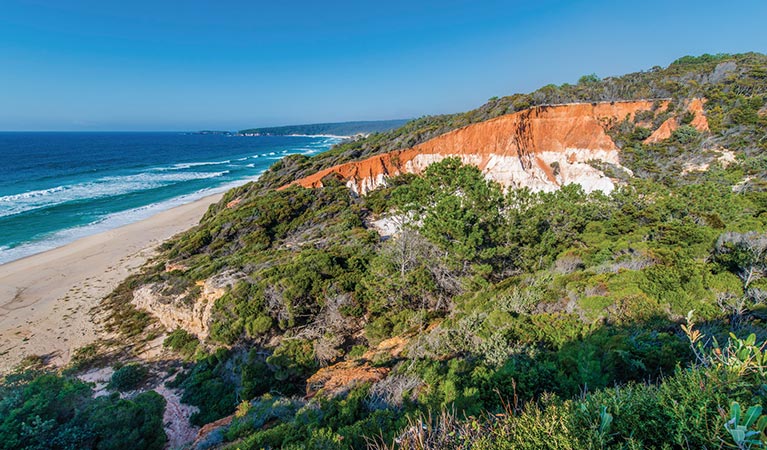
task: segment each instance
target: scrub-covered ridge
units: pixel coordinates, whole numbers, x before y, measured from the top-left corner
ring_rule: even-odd
[[[551,191],[565,184],[579,184],[587,192],[598,190],[608,193],[614,189],[614,183],[599,170],[590,165],[590,160],[620,167],[619,149],[607,133],[622,121],[651,127],[657,116],[668,117],[645,141],[658,142],[669,137],[679,126],[679,118],[669,110],[670,100],[585,103],[536,107],[464,127],[429,140],[410,149],[400,150],[329,168],[291,183],[307,187],[321,187],[323,177],[333,175],[341,178],[353,192],[364,194],[383,185],[389,177],[406,173],[421,174],[430,164],[452,157],[457,157],[465,164],[477,166],[486,177],[506,187]],[[709,128],[700,99],[691,99],[683,104],[679,115],[692,116],[688,123],[697,131],[706,132]]]
[[[584,77],[575,85],[547,86],[533,93],[498,98],[469,113],[419,118],[398,129],[341,144],[322,155],[289,157],[273,166],[259,181],[234,189],[209,210],[198,226],[164,244],[160,255],[106,298],[102,310],[111,338],[82,351],[64,374],[34,367],[6,379],[0,404],[0,427],[34,436],[42,442],[91,443],[104,439],[105,411],[142,411],[112,429],[145,437],[146,448],[161,448],[157,416],[163,402],[145,391],[171,389],[190,410],[191,425],[201,428],[191,448],[530,448],[761,448],[767,441],[764,419],[767,327],[767,56],[753,54],[683,57],[669,66],[613,78]],[[75,376],[91,367],[117,369],[107,390],[122,394],[98,401]]]

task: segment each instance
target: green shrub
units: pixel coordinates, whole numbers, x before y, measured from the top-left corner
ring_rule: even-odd
[[[356,359],[362,357],[362,356],[368,349],[369,348],[364,345],[355,345],[347,354],[347,358],[350,359]]]
[[[166,339],[163,342],[163,347],[171,349],[178,352],[187,357],[191,357],[197,350],[199,346],[199,339],[194,335],[181,328],[178,328],[167,335]]]
[[[671,139],[681,144],[686,144],[690,143],[694,141],[699,137],[700,133],[694,127],[687,125],[683,125],[678,128],[671,133]]]
[[[308,376],[312,371],[316,369],[317,365],[312,344],[306,340],[296,339],[285,339],[275,351],[272,355],[267,358],[266,362],[275,368],[275,376],[277,380],[284,381]]]
[[[122,399],[117,393],[94,398],[91,388],[87,384],[75,378],[63,377],[52,373],[26,372],[4,378],[0,393],[0,449],[94,448],[99,449],[122,449],[128,445],[133,448],[159,450],[165,447],[166,438],[163,426],[164,398],[155,392],[141,393],[130,400]]]
[[[250,321],[246,326],[246,331],[249,336],[255,337],[259,336],[268,332],[272,327],[273,322],[271,318],[265,315],[261,315]]]
[[[119,368],[113,373],[108,386],[111,389],[122,391],[127,391],[136,389],[145,382],[149,374],[148,370],[146,367],[136,363],[130,363]]]

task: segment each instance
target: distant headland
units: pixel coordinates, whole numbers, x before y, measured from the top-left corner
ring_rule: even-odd
[[[239,131],[200,130],[195,134],[207,134],[241,136],[289,136],[293,135],[302,136],[328,136],[349,137],[357,135],[366,135],[378,132],[383,132],[398,128],[405,124],[410,119],[397,119],[393,120],[367,121],[356,121],[332,123],[320,123],[244,129]]]

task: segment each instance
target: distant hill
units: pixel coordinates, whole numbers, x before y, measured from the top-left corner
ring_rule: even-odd
[[[367,134],[387,131],[398,128],[408,122],[408,119],[400,119],[396,120],[368,121],[358,121],[335,123],[324,123],[270,127],[246,129],[239,131],[239,134],[273,135],[277,136],[286,135],[325,135],[348,136],[359,134]]]

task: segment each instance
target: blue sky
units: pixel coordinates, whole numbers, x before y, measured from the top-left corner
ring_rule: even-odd
[[[219,1],[3,0],[0,10],[0,130],[161,130],[236,129],[253,126],[351,120],[402,118],[467,110],[478,106],[492,96],[530,91],[549,83],[575,82],[582,74],[615,75],[667,64],[685,54],[752,51],[767,52],[767,1],[737,1],[547,1],[414,1]]]

